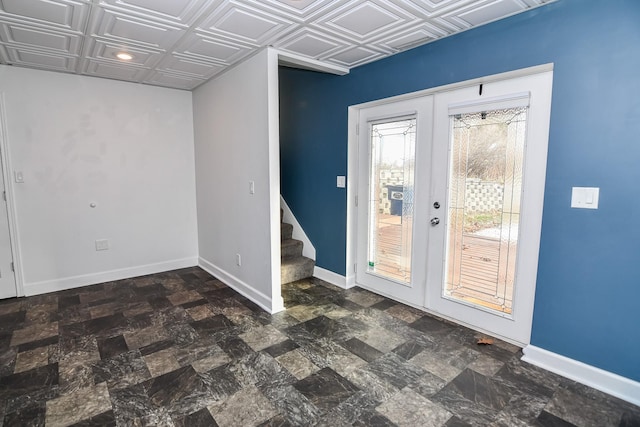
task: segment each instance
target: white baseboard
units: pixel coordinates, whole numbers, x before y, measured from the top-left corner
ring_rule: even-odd
[[[606,393],[636,405],[640,406],[640,383],[613,373],[586,364],[532,345],[528,345],[523,350],[524,355],[522,360]]]
[[[351,273],[346,276],[346,289],[348,289],[352,288],[356,286],[355,274]]]
[[[25,283],[24,288],[25,296],[30,296],[53,292],[118,280],[158,273],[184,268],[191,267],[198,265],[196,257],[186,258],[158,263],[89,274],[31,283]]]
[[[315,266],[313,276],[343,289],[347,289],[353,286],[348,286],[346,277],[326,269],[319,267]]]
[[[268,296],[259,291],[256,290],[246,283],[208,261],[200,257],[198,265],[203,269],[239,293],[258,305],[267,312],[272,314],[284,310],[284,299],[280,296],[274,301]]]

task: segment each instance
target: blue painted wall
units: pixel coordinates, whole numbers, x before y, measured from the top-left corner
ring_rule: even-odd
[[[347,173],[347,109],[349,105],[488,75],[551,62],[555,65],[545,200],[532,339],[532,344],[640,382],[640,189],[640,0],[561,0],[555,3],[354,69],[349,76],[335,76],[282,68],[280,73],[282,193],[317,249],[318,266],[345,275],[346,231],[346,191],[335,187],[335,176]],[[570,209],[571,186],[600,186],[600,210]]]

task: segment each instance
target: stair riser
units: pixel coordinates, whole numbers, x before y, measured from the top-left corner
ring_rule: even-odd
[[[315,261],[311,259],[307,258],[302,255],[303,247],[303,242],[298,240],[292,239],[293,229],[293,225],[281,222],[281,283],[284,284],[311,277],[313,276]],[[281,209],[281,221],[283,215]]]
[[[307,259],[308,261],[302,264],[296,265],[291,265],[287,266],[283,265],[281,268],[281,283],[284,284],[311,277],[313,276],[314,264],[315,264],[313,260]]]
[[[281,226],[281,241],[287,240],[292,238],[293,228],[292,224],[282,223]]]
[[[296,257],[302,256],[303,247],[303,243],[300,241],[294,240],[285,245],[284,242],[281,246],[281,259],[288,259]]]

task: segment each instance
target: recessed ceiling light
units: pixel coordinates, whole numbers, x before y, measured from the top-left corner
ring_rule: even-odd
[[[116,56],[117,58],[125,61],[129,61],[129,60],[133,59],[133,56],[131,54],[124,52],[120,52],[116,54]]]

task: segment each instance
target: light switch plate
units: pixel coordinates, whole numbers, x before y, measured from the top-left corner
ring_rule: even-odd
[[[594,209],[598,209],[599,197],[599,188],[595,187],[572,187],[571,208]]]
[[[346,186],[346,177],[344,176],[337,176],[336,184],[338,188],[345,188]]]

